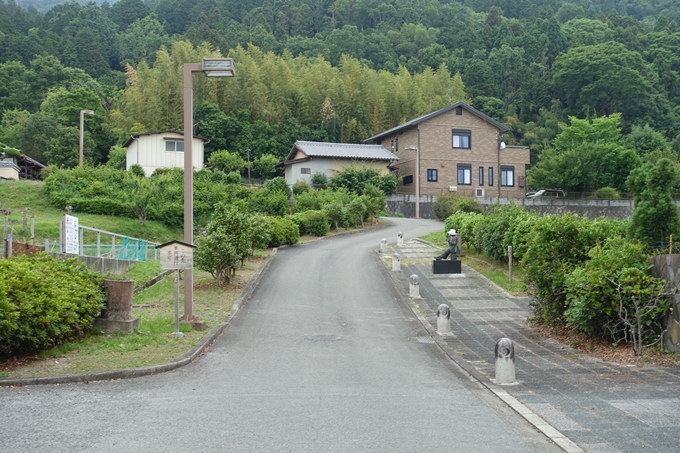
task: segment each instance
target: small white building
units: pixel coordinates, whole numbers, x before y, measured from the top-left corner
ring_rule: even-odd
[[[388,174],[390,165],[393,161],[397,161],[398,157],[380,145],[349,144],[302,141],[296,141],[285,161],[278,163],[277,167],[285,166],[285,178],[290,186],[301,179],[311,185],[312,176],[317,173],[322,173],[330,179],[337,173],[348,167],[359,168],[366,167],[377,170],[382,175]]]
[[[139,164],[144,170],[146,176],[150,176],[157,168],[169,168],[173,167],[184,168],[184,136],[182,132],[171,130],[132,135],[122,147],[127,148],[126,161],[126,169],[129,170],[132,165]],[[197,170],[203,169],[204,157],[204,146],[209,140],[199,137],[194,137],[192,145],[192,167]]]

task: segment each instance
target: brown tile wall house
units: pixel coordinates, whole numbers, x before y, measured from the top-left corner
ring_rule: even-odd
[[[413,175],[413,183],[398,187],[398,193],[415,194],[415,185],[416,151],[404,149],[408,146],[418,146],[418,132],[420,132],[420,195],[440,195],[448,193],[451,186],[456,187],[459,195],[473,196],[476,189],[484,189],[485,196],[498,196],[500,179],[498,140],[501,131],[495,126],[463,108],[462,115],[456,115],[456,108],[429,119],[409,129],[382,138],[381,142],[384,147],[397,155],[400,160],[392,165],[398,169],[398,174],[403,177]],[[501,186],[500,197],[525,197],[525,187],[520,187],[520,181],[524,181],[526,174],[526,167],[529,163],[529,149],[525,147],[507,147],[500,151],[500,167],[510,166],[514,168],[514,186]],[[452,129],[471,130],[471,149],[464,149],[452,147]],[[471,185],[458,184],[457,173],[459,163],[471,166]],[[427,181],[428,169],[437,170],[437,182]],[[479,176],[479,167],[484,167],[484,182],[480,185]],[[489,167],[493,168],[493,186],[489,186]]]

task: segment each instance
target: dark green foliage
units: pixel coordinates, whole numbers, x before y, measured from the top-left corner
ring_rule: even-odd
[[[465,212],[461,210],[446,218],[444,231],[446,232],[451,229],[455,229],[457,233],[461,238],[461,244],[470,247],[474,247],[478,252],[480,250],[476,242],[476,232],[478,227],[484,220],[484,216],[479,213],[471,212]]]
[[[330,203],[323,206],[323,211],[329,220],[334,223],[337,232],[340,224],[343,224],[346,218],[347,214],[346,210],[342,203],[338,201],[335,201]]]
[[[277,177],[272,179],[265,182],[264,187],[267,190],[273,193],[278,193],[283,195],[287,198],[291,197],[292,193],[290,188],[285,178],[283,177]]]
[[[329,181],[328,177],[323,173],[318,172],[313,175],[312,176],[311,181],[314,186],[319,186],[316,188],[324,188],[328,185]]]
[[[479,202],[472,198],[462,197],[455,194],[445,194],[439,196],[433,205],[433,209],[436,217],[440,220],[444,221],[449,217],[459,211],[466,212],[474,212],[481,213],[483,212],[483,208]]]
[[[315,211],[307,211],[300,214],[302,220],[301,225],[301,234],[308,234],[319,237],[324,236],[329,232],[329,221],[324,211],[317,210]]]
[[[64,260],[55,259],[45,254],[30,256],[21,256],[0,260],[0,309],[0,357],[46,348],[83,335],[91,326],[95,317],[99,314],[105,301],[105,295],[102,285],[103,279],[99,274],[91,272],[86,265],[74,259]]]
[[[449,217],[454,214],[456,202],[459,197],[457,195],[447,194],[437,196],[437,200],[433,203],[433,208],[436,218],[442,221],[446,220]]]
[[[297,182],[293,184],[292,189],[293,193],[296,197],[301,194],[307,192],[311,190],[310,186],[303,180],[298,180]]]
[[[365,167],[358,169],[351,167],[347,167],[332,177],[331,187],[335,189],[343,188],[358,195],[362,195],[367,185],[372,185],[382,190],[384,194],[389,195],[394,193],[399,180],[395,175],[390,174],[381,176],[378,170]]]
[[[143,168],[141,165],[137,164],[133,164],[132,166],[131,164],[129,171],[134,175],[141,178],[145,177],[145,173]]]
[[[619,237],[609,239],[602,244],[594,247],[588,252],[589,260],[577,267],[566,277],[567,307],[565,314],[567,326],[576,331],[582,332],[594,337],[604,338],[617,342],[630,338],[627,327],[622,325],[619,313],[621,309],[633,319],[635,311],[633,297],[640,301],[649,300],[664,292],[664,281],[651,276],[649,270],[649,255],[645,253],[643,244],[630,242]],[[667,299],[662,297],[657,307],[644,315],[641,319],[641,323],[645,328],[645,343],[657,339],[663,329],[662,317],[667,311],[669,307]],[[634,320],[635,328],[638,320]]]
[[[634,197],[634,209],[632,219],[629,225],[628,234],[629,238],[638,239],[653,247],[660,247],[669,242],[670,234],[680,238],[680,217],[677,207],[671,197],[671,189],[677,182],[680,177],[677,167],[667,159],[660,159],[655,166],[649,163],[632,171],[627,181],[628,188]]]
[[[550,215],[540,217],[533,225],[528,248],[524,254],[522,264],[526,273],[524,282],[530,293],[536,297],[533,304],[538,319],[549,324],[563,323],[567,297],[566,278],[576,267],[583,265],[587,259],[589,250],[609,238],[623,235],[621,223],[605,219],[593,221],[569,213],[561,217]]]
[[[503,260],[507,260],[507,244],[504,242],[506,233],[510,230],[513,224],[517,222],[517,218],[522,217],[525,213],[524,208],[517,206],[495,206],[485,217],[483,222],[479,223],[475,230],[475,248],[496,259]]]
[[[300,238],[300,232],[298,227],[292,220],[278,217],[267,217],[271,234],[271,238],[270,247],[278,247],[282,245],[289,245],[296,244]]]
[[[265,188],[266,189],[259,189],[251,194],[247,201],[249,211],[263,214],[271,216],[284,216],[289,212],[288,197],[286,194],[277,191],[273,191]]]

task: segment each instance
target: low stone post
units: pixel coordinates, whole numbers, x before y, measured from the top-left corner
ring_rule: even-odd
[[[516,382],[515,367],[515,360],[514,345],[511,339],[506,338],[502,338],[495,344],[495,375],[496,383],[501,384],[512,384]]]
[[[420,284],[419,281],[419,277],[414,274],[409,277],[409,296],[412,298],[418,299],[420,298],[419,289]]]
[[[450,325],[450,307],[446,304],[442,304],[438,306],[437,315],[437,331],[440,335],[443,334],[448,334],[452,333]]]
[[[397,246],[403,246],[403,236],[402,232],[399,232],[397,236]]]
[[[387,251],[387,240],[386,238],[382,238],[381,241],[381,250],[380,248],[381,253],[386,253]]]
[[[392,259],[392,271],[400,271],[400,258],[399,254],[395,253],[394,252]]]
[[[107,333],[111,333],[119,331],[130,333],[139,328],[140,320],[132,316],[132,305],[134,290],[134,281],[130,280],[117,280],[105,279],[104,284],[107,290],[107,304],[100,317],[95,319],[94,325]]]

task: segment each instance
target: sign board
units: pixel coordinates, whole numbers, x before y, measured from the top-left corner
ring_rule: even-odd
[[[64,215],[64,252],[68,254],[79,254],[79,245],[78,222],[78,218],[70,215]]]
[[[179,269],[193,269],[193,250],[194,246],[177,241],[173,241],[157,247],[160,249],[160,268],[164,270]]]

